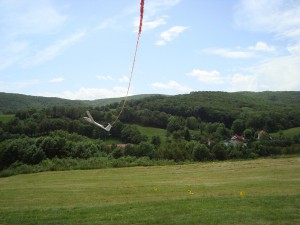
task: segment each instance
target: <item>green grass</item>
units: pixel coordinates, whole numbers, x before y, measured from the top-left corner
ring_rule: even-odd
[[[291,137],[291,138],[296,135],[300,134],[300,127],[294,127],[296,128],[292,128],[285,130],[284,131],[283,129],[282,134],[287,137]],[[280,136],[280,134],[281,132],[276,132],[278,133],[274,133],[270,134],[274,137],[276,137]]]
[[[0,121],[5,122],[6,122],[13,118],[14,116],[14,114],[0,114]]]
[[[167,130],[158,128],[150,127],[144,127],[139,125],[135,125],[142,134],[147,136],[149,141],[151,141],[151,138],[154,136],[158,136],[160,137],[162,142],[164,142],[166,138],[166,131]]]
[[[300,156],[296,157],[259,159],[248,161],[220,162],[201,163],[185,165],[141,167],[94,170],[84,170],[40,173],[14,176],[0,179],[0,224],[106,224],[189,224],[238,224],[242,225],[249,224],[300,224]],[[240,192],[245,192],[245,196],[240,196]]]

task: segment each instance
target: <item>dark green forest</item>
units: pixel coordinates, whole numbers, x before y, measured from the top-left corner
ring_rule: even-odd
[[[25,110],[34,108],[35,109],[39,109],[52,107],[56,106],[73,107],[98,107],[110,104],[117,102],[118,103],[122,101],[122,98],[111,98],[95,100],[71,100],[53,97],[44,97],[16,94],[0,92],[0,114],[12,114],[19,110]],[[129,96],[128,99],[137,99],[144,98],[148,96],[153,96],[151,95],[137,95],[133,96]]]
[[[10,174],[6,171],[32,172],[36,171],[81,168],[101,168],[108,164],[112,166],[137,165],[148,165],[155,162],[175,162],[240,159],[283,154],[294,154],[300,152],[300,132],[290,137],[283,136],[282,131],[291,128],[300,127],[300,92],[193,92],[189,94],[172,96],[152,95],[133,96],[128,102],[124,111],[109,133],[88,123],[82,119],[88,109],[96,121],[104,125],[115,120],[121,109],[122,99],[116,99],[88,101],[74,101],[63,99],[38,97],[4,93],[0,93],[0,108],[2,113],[13,114],[10,119],[0,121],[0,168],[2,176]],[[159,128],[165,130],[166,135],[154,135],[150,137],[142,133],[136,125]],[[92,167],[80,166],[78,162],[86,165],[85,160],[90,160],[94,162]],[[280,133],[274,138],[270,133]]]

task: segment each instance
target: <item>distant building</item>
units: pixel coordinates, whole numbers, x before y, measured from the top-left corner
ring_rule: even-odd
[[[236,135],[232,136],[230,141],[231,142],[227,143],[227,145],[225,143],[226,147],[228,144],[230,143],[235,146],[241,146],[246,147],[247,145],[247,143],[245,143],[245,139],[244,136],[239,135],[235,134]]]
[[[125,148],[127,144],[117,144],[117,147],[124,149]]]
[[[239,135],[235,134],[235,135],[231,137],[231,141],[240,142],[244,142],[245,140],[244,136]]]

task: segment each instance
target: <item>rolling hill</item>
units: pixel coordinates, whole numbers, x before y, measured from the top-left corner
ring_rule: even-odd
[[[20,94],[8,93],[0,92],[0,114],[3,113],[5,114],[10,113],[14,113],[19,110],[23,110],[33,108],[38,109],[47,108],[55,106],[76,107],[99,107],[110,104],[115,103],[121,102],[124,98],[113,98],[93,100],[70,100],[61,98],[51,97],[47,97],[33,96]],[[144,94],[146,95],[141,95],[129,96],[128,100],[129,99],[140,99],[154,95],[148,95]]]

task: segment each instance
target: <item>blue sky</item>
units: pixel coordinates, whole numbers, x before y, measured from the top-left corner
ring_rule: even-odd
[[[300,91],[300,0],[145,0],[145,10],[143,28],[130,93],[131,95],[156,93],[173,95],[188,93],[192,91]],[[90,100],[124,96],[127,89],[136,41],[139,18],[139,0],[19,0],[0,0],[0,92]]]

